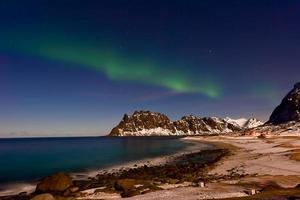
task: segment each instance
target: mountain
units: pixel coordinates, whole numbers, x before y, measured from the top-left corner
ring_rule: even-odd
[[[112,136],[142,135],[146,135],[150,132],[156,135],[159,134],[167,135],[171,132],[175,132],[176,131],[174,126],[170,120],[166,115],[158,113],[153,113],[149,111],[136,111],[131,115],[129,115],[125,114],[123,118],[119,124],[115,127],[114,127],[109,135]]]
[[[119,124],[115,127],[114,127],[109,135],[112,136],[144,136],[161,135],[165,136],[176,135],[190,135],[213,134],[218,134],[234,132],[241,131],[246,128],[250,128],[263,124],[257,120],[253,118],[249,119],[235,120],[228,118],[223,119],[215,117],[204,117],[202,118],[190,115],[191,116],[185,116],[180,119],[176,121],[172,121],[164,114],[147,111],[136,111],[131,115],[125,114],[123,118]]]
[[[299,82],[295,84],[293,89],[285,96],[280,105],[276,107],[276,108],[271,115],[269,119],[268,123],[276,125],[289,122],[292,121],[300,121],[300,82]]]
[[[300,82],[295,84],[293,89],[285,96],[280,104],[275,108],[270,117],[268,121],[264,125],[250,129],[244,132],[244,135],[270,135],[268,134],[276,135],[280,134],[281,135],[290,134],[294,135],[300,133]]]
[[[227,116],[224,120],[228,122],[229,123],[235,124],[237,126],[241,127],[243,129],[249,129],[263,125],[264,123],[259,120],[255,118],[250,118],[248,119],[244,118],[236,119],[232,119],[228,117]]]
[[[300,132],[300,82],[295,84],[293,89],[285,96],[280,104],[275,109],[272,113],[267,123],[264,124],[260,121],[254,118],[247,119],[243,118],[239,119],[209,117],[183,116],[180,120],[172,121],[164,114],[147,111],[137,111],[130,115],[125,114],[120,123],[111,130],[110,136],[139,136],[162,135],[168,136],[171,135],[190,135],[213,134],[220,134],[243,131],[244,136],[250,134],[250,135],[269,134],[269,133],[276,134],[292,133],[292,134]]]
[[[262,126],[257,127],[250,129],[249,129],[243,132],[244,135],[250,135],[254,136],[265,135],[296,135],[300,133],[300,123],[295,121],[292,121],[288,122],[280,124],[275,124],[267,123]]]

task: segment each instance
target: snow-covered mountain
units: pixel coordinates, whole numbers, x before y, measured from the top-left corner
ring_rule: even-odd
[[[182,117],[180,120],[172,121],[164,114],[147,111],[137,111],[130,115],[125,114],[123,118],[119,124],[115,127],[114,127],[109,135],[112,136],[152,136],[156,135],[161,136],[191,135],[214,134],[221,134],[241,131],[247,128],[252,128],[262,124],[263,123],[254,118],[248,119],[241,119],[235,120],[228,118],[223,119],[215,117],[198,117],[191,115]]]
[[[282,101],[275,109],[270,116],[269,121],[262,126],[257,127],[247,131],[243,134],[250,135],[267,135],[271,134],[272,135],[276,134],[285,135],[285,134],[292,135],[300,135],[300,81],[294,85],[292,90],[284,97]]]
[[[243,118],[239,119],[209,117],[183,116],[180,120],[172,121],[164,114],[147,111],[137,111],[130,115],[125,114],[120,123],[115,127],[114,127],[109,135],[114,136],[142,136],[161,135],[165,136],[174,135],[192,135],[215,134],[224,134],[234,132],[239,132],[244,135],[277,134],[300,134],[300,81],[294,85],[294,87],[284,98],[281,103],[272,113],[268,122],[264,124],[260,121],[254,118],[247,119]]]
[[[229,123],[235,124],[237,126],[241,127],[243,129],[248,129],[257,127],[263,125],[264,123],[259,120],[255,118],[253,118],[245,119],[247,118],[232,119],[228,117],[227,116],[224,120],[228,122]]]
[[[274,124],[267,123],[262,126],[256,127],[255,128],[246,130],[243,134],[246,135],[258,136],[261,135],[300,135],[300,125],[299,121],[291,121],[286,123],[278,124],[274,125]]]

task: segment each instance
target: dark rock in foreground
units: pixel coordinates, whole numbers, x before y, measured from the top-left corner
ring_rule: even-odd
[[[101,174],[89,180],[78,180],[74,181],[74,185],[80,188],[81,191],[92,188],[100,187],[104,187],[106,188],[100,191],[108,193],[113,192],[121,193],[119,194],[123,197],[128,197],[147,193],[152,191],[163,190],[158,185],[167,183],[172,184],[187,182],[199,182],[199,179],[203,180],[207,180],[214,178],[206,174],[207,167],[211,166],[225,156],[229,154],[228,150],[220,149],[214,150],[204,150],[199,152],[183,155],[166,164],[157,166],[150,166],[146,165],[136,168],[125,169],[115,173],[116,172]]]
[[[119,179],[121,180],[117,180],[115,183],[115,189],[119,191],[126,191],[130,189],[133,189],[136,183],[135,179]]]
[[[50,192],[62,192],[66,190],[71,186],[73,185],[71,177],[69,175],[62,172],[60,172],[49,176],[48,176],[42,179],[40,183],[38,183],[36,190],[37,193]]]
[[[32,198],[31,200],[56,200],[54,196],[48,193],[44,194],[40,194]]]
[[[276,107],[276,108],[271,115],[269,120],[268,123],[275,124],[279,124],[288,122],[293,121],[300,121],[300,82],[296,83],[298,84],[295,84],[293,89],[285,96],[280,105]]]

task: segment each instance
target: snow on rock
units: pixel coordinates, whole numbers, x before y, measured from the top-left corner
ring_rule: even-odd
[[[253,118],[249,119],[241,119],[235,120],[228,118],[223,119],[215,117],[199,117],[191,115],[182,117],[181,119],[176,121],[172,121],[164,114],[147,111],[136,111],[131,115],[125,114],[123,118],[119,124],[115,127],[114,127],[109,135],[112,136],[179,136],[190,135],[213,134],[221,134],[235,132],[244,130],[246,128],[252,128],[262,124],[263,123]]]
[[[254,128],[260,126],[264,124],[264,123],[259,120],[255,118],[250,118],[250,120],[249,118],[245,124],[244,124],[243,128],[246,129]]]
[[[250,129],[246,130],[244,134],[247,135],[252,135],[256,136],[263,135],[300,135],[300,123],[297,121],[290,121],[290,122],[279,124],[278,125],[268,124],[269,123],[262,125],[264,126],[260,126]]]
[[[228,117],[224,118],[226,119],[223,119],[229,123],[235,124],[236,125],[242,128],[243,129],[255,128],[255,127],[263,125],[264,123],[259,120],[255,118],[253,118],[245,119],[247,118],[232,119]]]

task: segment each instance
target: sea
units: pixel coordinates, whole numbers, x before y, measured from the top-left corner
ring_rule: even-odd
[[[26,138],[0,139],[0,194],[8,188],[17,184],[23,184],[36,181],[43,177],[57,172],[82,173],[120,165],[145,159],[154,158],[173,154],[198,145],[197,148],[209,148],[207,144],[195,143],[175,137],[60,137],[58,138]]]

